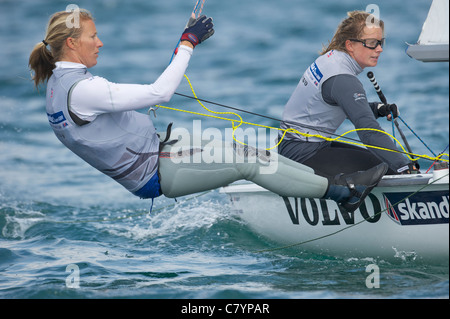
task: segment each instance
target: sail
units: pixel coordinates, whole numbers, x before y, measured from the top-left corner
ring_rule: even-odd
[[[420,61],[427,62],[434,62],[449,61],[449,0],[433,0],[432,4],[418,40],[417,44],[413,45],[409,45],[406,53],[411,57]]]

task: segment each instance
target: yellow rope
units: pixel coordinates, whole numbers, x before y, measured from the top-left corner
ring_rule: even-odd
[[[204,105],[198,98],[191,82],[187,75],[184,75],[188,83],[195,98],[200,105],[209,112],[218,115],[233,115],[239,118],[239,120],[209,114],[205,114],[197,112],[184,110],[160,105],[156,105],[156,107],[190,114],[228,121],[232,122],[232,126],[233,130],[232,134],[233,140],[240,144],[245,145],[246,144],[236,139],[235,132],[240,126],[244,124],[274,130],[282,131],[283,135],[277,144],[266,150],[271,150],[278,147],[288,132],[295,133],[307,137],[314,137],[323,139],[327,141],[338,141],[349,144],[366,147],[393,152],[397,151],[385,148],[371,145],[366,145],[361,143],[343,140],[341,138],[353,132],[364,131],[373,131],[388,135],[390,137],[398,143],[406,156],[412,161],[416,161],[420,158],[428,159],[432,161],[440,161],[449,162],[449,159],[442,159],[443,156],[450,156],[446,153],[443,153],[436,157],[431,157],[427,155],[420,155],[407,152],[403,145],[392,135],[383,130],[368,128],[355,129],[348,131],[337,137],[333,138],[325,137],[321,135],[304,133],[292,128],[287,129],[283,129],[249,122],[245,122],[239,114],[232,112],[218,112],[211,110]],[[238,121],[238,125],[234,124]]]

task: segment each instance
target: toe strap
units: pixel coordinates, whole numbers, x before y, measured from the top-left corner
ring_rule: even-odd
[[[350,198],[352,197],[356,197],[360,198],[362,195],[362,193],[357,190],[354,182],[352,178],[351,177],[347,177],[346,180],[347,187],[349,188],[350,192]]]

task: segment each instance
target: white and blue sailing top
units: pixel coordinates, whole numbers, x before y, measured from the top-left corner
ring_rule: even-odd
[[[322,85],[329,79],[335,76],[344,74],[357,77],[363,70],[356,61],[346,53],[333,50],[324,55],[319,57],[305,72],[296,89],[285,107],[283,115],[282,129],[294,128],[300,132],[312,135],[319,135],[329,138],[345,120],[348,117],[343,108],[331,105],[325,101],[322,95]],[[311,142],[322,142],[325,140],[317,137],[310,137],[297,134],[288,134],[287,139],[298,139]]]
[[[193,50],[185,46],[180,46],[177,56],[158,79],[155,83],[149,85],[123,84],[112,83],[103,78],[90,74],[85,65],[68,62],[58,62],[47,84],[46,109],[49,122],[56,136],[65,146],[89,164],[116,181],[135,194],[157,175],[160,142],[150,116],[136,111],[137,110],[169,101],[182,80],[192,54]]]

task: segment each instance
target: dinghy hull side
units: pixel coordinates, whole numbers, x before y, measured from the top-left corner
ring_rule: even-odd
[[[428,184],[432,175],[422,175],[411,178],[385,178],[366,199],[363,205],[353,213],[348,213],[331,200],[303,198],[283,198],[254,184],[231,185],[221,190],[229,196],[234,210],[249,226],[255,232],[282,245],[294,245],[300,249],[333,256],[353,257],[396,258],[407,258],[442,261],[448,262],[449,256],[449,194],[448,183],[438,184]]]

